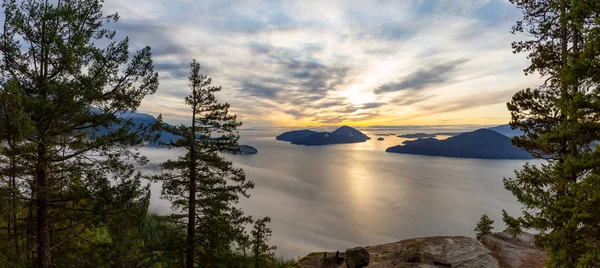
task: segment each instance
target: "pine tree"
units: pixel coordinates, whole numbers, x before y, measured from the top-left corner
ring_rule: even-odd
[[[277,248],[274,246],[269,246],[268,242],[269,242],[272,233],[271,229],[267,227],[267,223],[271,221],[269,217],[265,217],[265,218],[257,220],[254,224],[253,230],[251,232],[251,241],[253,254],[254,264],[254,268],[269,267],[275,263],[275,259],[274,252]]]
[[[113,41],[116,32],[104,28],[105,24],[119,19],[116,14],[108,15],[102,14],[102,0],[62,0],[57,2],[26,0],[18,3],[14,0],[5,0],[3,6],[5,13],[3,32],[0,38],[0,51],[3,55],[0,70],[11,86],[17,88],[15,97],[20,103],[19,110],[31,127],[25,134],[23,144],[7,143],[11,152],[26,160],[32,171],[26,178],[30,198],[34,201],[28,212],[30,218],[35,217],[35,222],[28,223],[28,230],[35,229],[30,236],[38,241],[27,246],[37,245],[35,257],[38,267],[49,267],[71,253],[74,239],[80,239],[92,228],[102,225],[101,220],[106,216],[125,212],[122,203],[142,199],[144,189],[131,189],[139,186],[140,175],[135,175],[132,164],[122,161],[125,157],[143,163],[144,159],[130,149],[150,138],[147,126],[134,126],[132,122],[123,122],[117,115],[137,108],[144,96],[154,93],[158,85],[158,76],[154,71],[149,47],[142,49],[129,59],[128,40]],[[1,114],[7,122],[13,111],[5,112]],[[102,49],[96,45],[107,43]]]
[[[172,202],[173,209],[180,213],[173,216],[174,223],[185,225],[187,230],[186,239],[186,267],[192,267],[196,264],[202,267],[227,267],[226,262],[231,258],[233,245],[244,232],[244,225],[251,221],[250,217],[245,217],[240,209],[234,206],[241,196],[249,197],[247,190],[254,187],[253,182],[246,180],[243,170],[234,167],[232,163],[218,153],[225,151],[239,151],[237,129],[241,124],[234,115],[229,114],[229,104],[219,104],[214,94],[222,88],[209,85],[212,79],[200,73],[200,64],[194,60],[191,64],[191,70],[189,78],[191,93],[185,100],[191,108],[191,125],[169,128],[165,130],[182,137],[176,141],[166,144],[171,148],[185,148],[185,154],[176,160],[168,160],[160,166],[167,172],[154,178],[163,182],[162,197]]]
[[[504,180],[505,188],[515,195],[524,208],[522,217],[514,218],[504,215],[505,220],[516,232],[520,228],[530,228],[538,231],[535,237],[537,245],[546,249],[549,255],[548,267],[596,267],[600,265],[596,256],[600,256],[600,167],[600,148],[597,144],[600,139],[600,90],[598,86],[600,79],[600,33],[600,0],[582,0],[532,1],[510,0],[522,10],[524,16],[513,28],[513,32],[526,32],[532,39],[513,43],[514,53],[527,53],[532,64],[525,70],[526,74],[538,73],[545,78],[544,83],[535,89],[527,88],[516,93],[508,104],[508,108],[511,113],[511,127],[521,129],[525,134],[512,139],[514,144],[525,149],[544,162],[540,166],[528,164],[516,173],[516,178]]]
[[[474,230],[476,234],[476,238],[481,241],[481,238],[487,234],[490,234],[494,227],[493,226],[494,221],[489,218],[486,214],[483,214],[480,219],[477,223],[476,227]]]
[[[20,96],[19,88],[16,80],[11,79],[4,83],[0,89],[0,177],[5,178],[3,188],[3,192],[0,196],[1,203],[7,206],[1,210],[6,212],[5,218],[6,228],[6,239],[1,239],[8,242],[7,247],[3,251],[8,254],[8,261],[17,265],[23,262],[23,256],[21,255],[26,249],[23,236],[28,230],[24,230],[24,222],[19,219],[24,219],[23,207],[26,202],[24,189],[22,179],[30,169],[26,160],[19,156],[18,152],[27,150],[25,139],[32,129],[29,118],[22,111],[22,103]],[[16,151],[11,148],[18,148]]]

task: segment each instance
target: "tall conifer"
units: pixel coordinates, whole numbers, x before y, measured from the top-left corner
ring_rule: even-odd
[[[247,190],[254,187],[254,183],[246,180],[243,170],[235,167],[219,153],[226,151],[238,151],[238,128],[241,124],[234,115],[229,114],[229,104],[219,103],[214,94],[222,89],[211,85],[211,78],[200,73],[200,64],[194,60],[191,64],[191,70],[189,78],[191,94],[184,100],[191,107],[190,125],[170,128],[166,130],[182,138],[168,144],[169,148],[182,148],[186,153],[177,159],[164,162],[160,165],[166,172],[155,178],[163,182],[162,196],[172,202],[174,210],[180,212],[172,217],[175,222],[186,226],[186,267],[194,267],[195,264],[202,267],[229,267],[226,262],[231,260],[233,255],[232,251],[234,244],[244,234],[244,225],[250,222],[250,218],[243,215],[242,211],[234,206],[238,202],[239,196],[249,196]]]
[[[600,267],[600,158],[600,90],[598,86],[600,81],[600,0],[549,0],[535,1],[511,0],[523,13],[523,17],[513,28],[513,32],[524,32],[528,40],[513,43],[514,53],[527,53],[531,62],[525,74],[540,74],[545,80],[538,88],[527,88],[516,93],[508,104],[508,108],[512,115],[511,126],[523,130],[524,135],[513,138],[514,144],[525,149],[544,162],[539,166],[527,164],[516,175],[515,179],[504,179],[505,188],[512,192],[523,205],[523,215],[515,219],[505,214],[505,221],[515,230],[521,227],[537,230],[536,243],[548,251],[550,259],[548,265],[552,267]]]

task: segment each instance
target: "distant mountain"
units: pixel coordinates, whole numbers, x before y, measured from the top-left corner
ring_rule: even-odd
[[[328,132],[317,132],[309,130],[303,130],[286,132],[276,137],[279,140],[289,141],[293,144],[302,145],[324,145],[335,144],[350,143],[363,142],[371,138],[361,132],[351,127],[343,126],[330,133]]]
[[[508,137],[511,138],[515,136],[520,136],[524,134],[520,129],[512,129],[509,124],[503,124],[505,125],[500,125],[495,127],[487,128],[494,131],[495,131]]]
[[[146,126],[150,126],[156,122],[156,118],[149,114],[133,112],[129,111],[118,115],[119,118],[126,120],[132,120],[132,121],[136,127],[143,125]],[[171,141],[175,141],[181,137],[165,131],[160,131],[160,135],[157,141],[151,144],[146,145],[152,147],[162,147],[159,143],[167,143]],[[172,126],[164,122],[163,125],[168,126]]]
[[[399,135],[396,137],[407,138],[412,138],[410,139],[417,138],[432,138],[436,137],[436,134],[417,133],[416,133],[412,133],[414,134],[407,134]]]
[[[281,140],[291,142],[291,141],[307,137],[314,134],[318,133],[318,132],[310,130],[304,129],[306,130],[299,130],[286,132],[277,136],[276,138],[277,140]]]
[[[131,129],[132,132],[136,130],[140,127],[150,127],[157,122],[156,118],[148,114],[128,111],[116,114],[117,117],[125,121],[130,121],[134,124]],[[161,131],[160,135],[157,141],[153,143],[145,145],[151,147],[160,147],[160,142],[166,143],[170,141],[174,141],[180,137],[165,131]],[[96,131],[90,132],[90,136],[99,136],[108,134],[110,131],[114,131],[122,126],[114,125],[106,128],[101,128]],[[92,108],[92,112],[101,112],[96,108]],[[166,126],[171,126],[165,123],[164,123],[162,124]],[[146,133],[149,134],[158,134],[156,133]]]
[[[150,126],[156,122],[156,118],[151,115],[143,113],[128,111],[117,115],[120,119],[127,120],[131,120],[136,128],[140,126]],[[160,131],[160,135],[157,141],[145,146],[152,147],[166,147],[160,143],[168,143],[174,141],[182,137],[166,131]],[[236,154],[249,155],[255,154],[259,151],[257,149],[251,146],[247,145],[239,145],[240,152]],[[104,134],[108,130],[101,130],[94,135]],[[167,127],[173,127],[166,123],[162,123]]]
[[[401,145],[391,147],[385,150],[387,152],[436,156],[490,159],[531,159],[532,157],[529,153],[524,150],[513,145],[508,137],[495,131],[487,129],[480,129],[472,132],[463,133],[453,137],[443,140],[438,140],[433,138],[421,139],[410,141],[406,141]]]
[[[417,139],[426,138],[434,138],[438,136],[455,136],[462,133],[463,132],[441,132],[439,133],[430,133],[432,134],[424,133],[418,133],[408,134],[398,135],[397,137],[414,139],[417,138]]]

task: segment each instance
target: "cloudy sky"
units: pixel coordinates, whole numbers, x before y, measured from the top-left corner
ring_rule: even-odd
[[[182,101],[189,92],[187,79],[190,61],[195,58],[201,63],[203,73],[213,77],[213,84],[223,86],[218,99],[231,103],[232,109],[248,127],[279,126],[353,125],[358,126],[387,125],[503,124],[508,122],[509,114],[505,104],[518,89],[537,85],[539,78],[522,75],[527,63],[525,55],[512,54],[510,42],[526,37],[510,34],[510,28],[521,13],[506,0],[466,0],[320,1],[186,0],[106,0],[105,11],[120,13],[120,21],[109,26],[116,29],[120,37],[129,36],[132,50],[150,44],[161,83],[158,92],[144,100],[139,110],[157,116],[160,112],[168,123],[184,123],[188,121],[189,110]]]

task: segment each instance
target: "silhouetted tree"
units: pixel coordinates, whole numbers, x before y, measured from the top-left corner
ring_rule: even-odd
[[[513,43],[514,53],[527,53],[531,63],[525,71],[526,75],[538,73],[545,79],[542,85],[536,88],[527,88],[516,93],[508,104],[508,108],[511,113],[511,126],[522,130],[525,134],[513,138],[514,144],[528,151],[537,158],[545,160],[540,166],[527,164],[516,173],[516,179],[504,179],[505,188],[514,194],[524,207],[522,217],[512,218],[504,213],[506,222],[514,230],[521,227],[537,230],[536,243],[547,250],[549,255],[548,267],[600,267],[600,244],[597,239],[600,235],[600,150],[596,143],[600,140],[600,91],[598,85],[600,81],[600,19],[600,0],[552,0],[533,1],[511,0],[523,13],[523,17],[513,28],[513,32],[524,32],[530,39]]]
[[[162,197],[172,202],[174,210],[182,213],[173,216],[174,224],[184,224],[187,230],[186,245],[186,267],[194,267],[194,263],[202,267],[228,267],[224,263],[232,258],[233,254],[232,250],[233,244],[244,231],[244,225],[252,221],[243,215],[242,211],[234,206],[240,196],[249,196],[247,190],[254,187],[253,182],[246,180],[243,170],[235,167],[219,153],[225,151],[238,151],[238,138],[237,129],[241,124],[234,115],[229,114],[229,104],[218,104],[214,93],[220,91],[220,87],[210,86],[211,78],[200,74],[200,64],[194,60],[191,64],[191,72],[189,77],[191,93],[185,100],[191,109],[191,126],[169,127],[165,130],[182,137],[176,141],[166,144],[171,148],[183,148],[186,154],[175,160],[168,160],[160,165],[167,172],[154,178],[163,182]]]
[[[277,248],[274,246],[269,246],[268,242],[269,242],[272,233],[271,229],[266,225],[271,221],[269,217],[265,217],[265,218],[257,220],[254,224],[253,230],[251,232],[251,241],[253,254],[254,264],[254,268],[265,267],[270,267],[275,261],[274,252]]]

